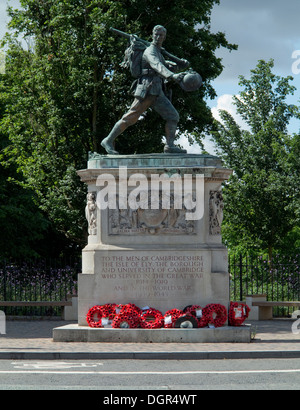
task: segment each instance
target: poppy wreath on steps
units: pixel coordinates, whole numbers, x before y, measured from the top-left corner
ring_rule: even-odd
[[[178,309],[171,309],[166,312],[164,316],[164,328],[173,328],[175,325],[176,321],[179,317],[183,315],[183,311]]]
[[[198,328],[202,328],[207,326],[208,323],[207,320],[206,316],[203,315],[203,308],[199,305],[190,305],[186,307],[185,307],[183,311],[186,315],[187,314],[191,315],[197,319],[198,324]]]
[[[196,318],[193,315],[189,314],[183,314],[176,320],[175,324],[175,328],[198,328],[198,322]]]
[[[140,319],[140,326],[145,329],[155,329],[162,328],[164,325],[164,317],[162,313],[158,310],[153,308],[151,308],[141,313]]]
[[[102,314],[103,317],[106,318],[110,321],[112,321],[116,315],[116,309],[117,305],[115,304],[108,303],[101,306]]]
[[[114,318],[112,322],[112,327],[115,328],[136,328],[140,326],[140,318],[139,313],[135,306],[133,306],[129,304],[130,305],[122,305],[121,310]],[[119,307],[120,309],[120,304]]]
[[[241,326],[246,319],[248,318],[250,310],[251,310],[246,304],[235,302],[230,302],[230,306],[229,310],[228,321],[230,326]]]
[[[102,322],[103,314],[102,307],[103,306],[97,305],[93,307],[89,309],[89,310],[86,317],[87,322],[90,327],[97,328],[103,327]],[[96,319],[97,316],[97,321]]]
[[[128,303],[130,304],[121,305],[123,304],[117,305],[116,304],[116,308],[119,314],[120,313],[124,311],[131,312],[132,312],[138,315],[140,315],[142,311],[141,309],[134,304],[132,303]]]
[[[220,327],[221,327],[226,323],[228,315],[227,316],[227,311],[226,307],[220,304],[207,304],[203,310],[203,315],[208,325],[210,324],[214,326],[215,328]]]

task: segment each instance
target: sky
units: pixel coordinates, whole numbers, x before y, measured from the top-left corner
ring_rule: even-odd
[[[211,15],[211,32],[224,32],[228,41],[238,45],[238,50],[230,52],[224,49],[217,50],[217,56],[222,58],[224,68],[222,74],[212,83],[217,93],[217,99],[208,102],[215,118],[218,118],[218,109],[224,109],[231,113],[239,124],[243,126],[243,121],[238,117],[232,104],[232,95],[238,95],[242,88],[238,85],[240,74],[249,79],[251,75],[250,70],[255,68],[259,60],[269,61],[272,57],[274,61],[273,73],[283,77],[294,76],[293,84],[297,89],[288,102],[296,105],[300,105],[300,29],[299,19],[300,13],[300,0],[221,0],[219,5],[215,6]],[[300,128],[300,120],[292,120],[288,129],[290,133],[299,132]],[[213,150],[213,145],[206,141],[205,147],[209,152]]]
[[[238,45],[238,51],[230,51],[223,49],[219,49],[216,54],[221,57],[224,68],[222,73],[212,84],[217,94],[217,98],[207,102],[215,117],[218,118],[218,109],[224,109],[230,112],[239,124],[243,125],[232,104],[232,96],[237,95],[242,90],[238,84],[240,75],[250,78],[250,70],[254,69],[260,59],[267,61],[274,58],[274,73],[280,76],[285,77],[290,75],[294,77],[293,84],[297,89],[294,96],[289,99],[289,103],[299,105],[300,97],[300,0],[220,0],[220,5],[216,5],[212,11],[211,18],[211,32],[224,32],[228,41]],[[7,0],[0,0],[0,38],[6,31],[5,25],[7,21],[6,10]],[[185,137],[178,142],[187,149],[189,153],[201,153],[199,145],[189,146]],[[300,132],[300,120],[295,120],[290,122],[289,133]],[[214,155],[214,146],[207,138],[204,143],[206,151]],[[10,0],[10,4],[17,6],[19,0]]]

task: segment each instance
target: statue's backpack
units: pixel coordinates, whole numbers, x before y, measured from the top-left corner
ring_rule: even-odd
[[[122,63],[121,62],[121,66],[130,70],[131,74],[134,78],[138,78],[141,76],[142,72],[142,57],[144,52],[147,47],[142,41],[140,41],[133,36],[131,38],[131,42],[130,46],[126,49],[124,59]]]

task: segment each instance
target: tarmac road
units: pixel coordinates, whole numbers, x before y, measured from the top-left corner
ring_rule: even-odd
[[[193,399],[199,404],[203,403],[203,398],[197,392],[203,390],[299,390],[300,382],[300,330],[293,331],[294,320],[280,320],[260,321],[251,323],[256,332],[255,339],[249,343],[70,343],[52,342],[52,328],[67,324],[66,322],[44,321],[11,321],[7,320],[6,334],[0,334],[0,390],[99,390],[95,396],[88,396],[96,404],[119,404],[112,401],[114,397],[118,401],[123,396],[133,399],[131,403],[118,403],[133,406],[137,404],[177,404],[176,400],[188,400],[191,405]],[[129,396],[127,390],[134,390],[134,397]],[[176,396],[176,390],[188,396]],[[209,396],[213,401],[223,396]],[[174,403],[163,402],[174,398]],[[103,402],[110,399],[111,403]],[[157,401],[160,396],[161,403]]]
[[[300,359],[292,359],[200,360],[122,360],[77,360],[73,361],[65,360],[0,360],[0,390],[102,390],[101,394],[97,394],[97,404],[127,404],[133,407],[138,404],[179,404],[174,401],[183,400],[188,401],[190,405],[199,404],[201,395],[196,392],[203,390],[299,390],[300,382]],[[121,399],[130,396],[132,401],[121,403]],[[129,395],[125,390],[132,390],[136,392]],[[106,399],[111,403],[103,403]]]
[[[250,343],[73,343],[53,342],[52,335],[53,328],[68,324],[68,322],[47,320],[41,321],[15,321],[7,321],[6,334],[0,334],[0,359],[37,360],[55,359],[68,360],[100,360],[117,359],[146,359],[153,360],[158,359],[162,360],[169,359],[178,360],[237,359],[255,359],[300,358],[300,331],[296,333],[291,332],[295,320],[277,320],[250,322],[256,332],[255,339]]]

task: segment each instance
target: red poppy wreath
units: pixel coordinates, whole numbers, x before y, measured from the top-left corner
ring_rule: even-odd
[[[115,316],[112,322],[112,327],[115,328],[135,328],[139,327],[140,323],[139,309],[134,305],[130,304],[126,305],[118,305],[118,308],[121,309],[119,313]]]
[[[117,305],[115,304],[107,303],[109,304],[102,305],[101,308],[103,317],[106,318],[111,321],[112,320],[113,320],[116,314],[116,309]]]
[[[178,309],[171,309],[166,312],[164,316],[164,328],[173,328],[175,325],[176,321],[179,317],[183,315],[183,311]]]
[[[230,304],[228,321],[230,326],[241,326],[246,319],[248,318],[250,310],[250,308],[245,304],[240,303],[236,302],[231,302]]]
[[[193,316],[197,319],[198,323],[198,328],[202,328],[207,326],[208,323],[205,315],[203,315],[203,310],[201,306],[199,305],[189,305],[191,306],[187,306],[184,310],[185,313]]]
[[[141,320],[140,322],[140,326],[145,329],[153,329],[162,328],[164,325],[164,317],[160,311],[156,309],[152,308],[150,308],[141,314],[140,318]]]
[[[217,327],[221,327],[226,323],[228,315],[227,316],[227,311],[226,307],[220,304],[207,304],[203,310],[203,315],[208,325],[210,324],[217,328]]]
[[[102,323],[102,319],[103,315],[102,306],[97,305],[93,307],[89,309],[89,310],[86,317],[87,322],[90,327],[97,328],[103,327]]]

